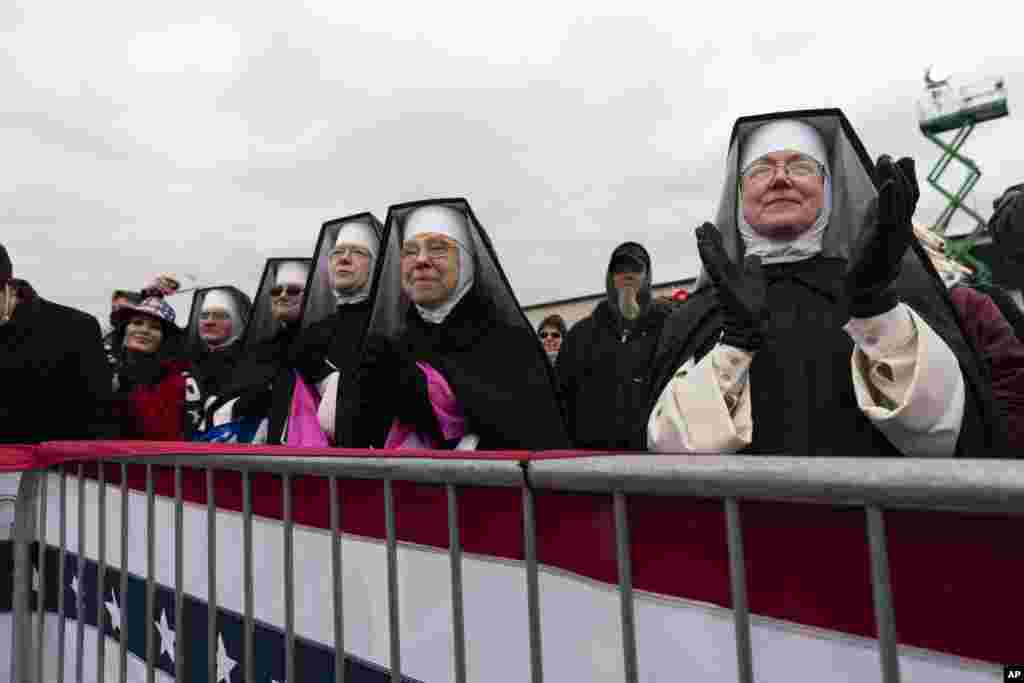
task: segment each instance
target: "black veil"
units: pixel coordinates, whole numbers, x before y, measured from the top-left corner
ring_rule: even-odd
[[[188,324],[186,331],[185,347],[188,354],[194,355],[206,350],[206,347],[199,335],[199,318],[205,299],[211,292],[220,291],[225,293],[235,302],[240,318],[241,330],[234,331],[236,340],[232,345],[237,344],[245,335],[251,313],[252,303],[249,297],[237,287],[231,286],[215,286],[197,289],[193,294]]]
[[[337,305],[337,299],[330,281],[329,268],[329,258],[340,230],[351,224],[361,224],[369,227],[376,235],[380,244],[379,251],[375,263],[371,264],[371,271],[368,286],[371,292],[375,278],[375,272],[379,267],[384,250],[384,241],[381,237],[383,230],[379,220],[371,213],[364,212],[331,220],[323,224],[317,240],[309,276],[306,287],[306,294],[300,319],[300,325],[304,329],[325,319],[335,312]]]
[[[241,340],[244,348],[249,349],[274,337],[281,329],[280,324],[273,318],[271,306],[271,290],[276,284],[278,273],[283,267],[289,267],[293,264],[297,264],[308,271],[312,262],[310,257],[295,257],[293,258],[271,258],[267,259],[264,269],[251,310],[251,317]],[[309,279],[307,274],[305,286],[307,289]]]

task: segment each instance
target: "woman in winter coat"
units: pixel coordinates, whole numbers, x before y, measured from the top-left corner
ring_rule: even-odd
[[[122,438],[129,439],[176,441],[188,440],[194,428],[185,407],[188,394],[197,392],[188,361],[181,357],[182,330],[175,325],[175,311],[160,296],[150,296],[138,304],[124,306],[111,315],[114,323],[113,383],[115,395],[114,410],[121,426]]]

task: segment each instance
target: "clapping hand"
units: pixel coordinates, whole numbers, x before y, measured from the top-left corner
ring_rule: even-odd
[[[705,268],[716,289],[717,296],[725,317],[722,342],[747,351],[757,351],[763,343],[763,325],[768,316],[767,301],[767,286],[759,256],[746,256],[742,268],[731,260],[723,247],[721,235],[713,224],[705,223],[696,230],[698,249]]]
[[[878,188],[878,197],[866,219],[849,262],[845,283],[845,289],[851,316],[861,318],[871,317],[885,313],[896,306],[897,300],[889,288],[899,275],[902,261],[907,249],[915,237],[912,220],[920,194],[916,178],[914,160],[905,157],[894,163],[891,157],[882,155],[876,165],[876,181]]]

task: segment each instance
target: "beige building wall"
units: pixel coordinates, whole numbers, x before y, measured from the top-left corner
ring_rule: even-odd
[[[546,316],[553,314],[560,314],[570,328],[578,321],[590,315],[598,303],[604,299],[607,294],[601,293],[571,299],[531,305],[524,308],[524,312],[535,329]],[[656,284],[652,287],[653,297],[669,296],[679,289],[691,290],[695,280],[691,278],[686,280]]]

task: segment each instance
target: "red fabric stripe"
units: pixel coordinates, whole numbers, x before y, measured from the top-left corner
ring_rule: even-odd
[[[36,452],[35,447],[27,445],[5,445],[0,447],[0,472],[11,472],[27,470],[36,467]]]
[[[43,467],[71,461],[77,462],[126,457],[146,457],[150,456],[222,454],[258,456],[332,457],[414,458],[519,461],[589,457],[605,453],[594,451],[461,451],[414,449],[392,450],[375,450],[278,446],[262,446],[200,443],[196,442],[103,441],[83,441],[79,442],[47,442],[35,448],[35,467]]]
[[[1019,518],[932,512],[889,511],[886,517],[899,642],[994,662],[1018,659],[1021,647],[1014,617],[1024,611],[1024,592],[1015,589],[1024,571],[1024,548],[1006,541],[1022,537]],[[753,613],[869,637],[875,637],[869,558],[863,509],[746,501],[741,506],[746,553],[749,601]],[[634,584],[638,589],[730,607],[729,570],[724,513],[721,501],[633,495],[628,500]],[[538,555],[541,562],[606,583],[617,583],[614,518],[610,496],[537,492]],[[521,496],[519,488],[459,488],[459,512],[462,544],[467,552],[519,560],[523,558]],[[445,487],[394,482],[398,539],[447,549],[447,508]],[[383,482],[368,480],[339,480],[344,531],[368,537],[385,538]],[[293,512],[297,523],[329,529],[329,488],[324,477],[293,478]],[[275,475],[253,474],[254,512],[270,519],[281,519],[281,483]],[[227,472],[216,474],[217,506],[236,511],[241,509],[240,474]],[[184,469],[185,500],[205,505],[205,471]],[[154,468],[155,489],[162,496],[173,496],[173,469]],[[145,467],[129,466],[129,486],[144,491]],[[106,467],[108,481],[119,481],[119,467]],[[89,465],[86,474],[94,477],[96,465]]]

